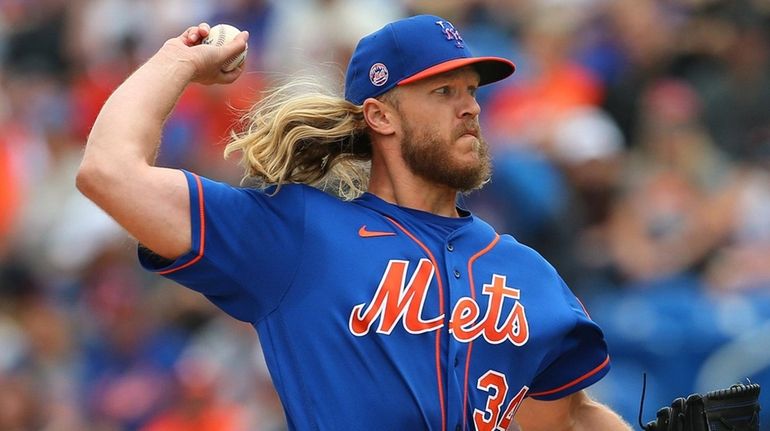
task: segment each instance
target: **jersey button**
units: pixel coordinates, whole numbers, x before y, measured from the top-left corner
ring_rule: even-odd
[[[461,274],[460,274],[459,270],[455,269],[453,275],[454,273],[455,278],[458,278],[459,279]]]
[[[446,247],[449,252],[452,252],[454,249],[454,247],[452,243],[448,243]]]

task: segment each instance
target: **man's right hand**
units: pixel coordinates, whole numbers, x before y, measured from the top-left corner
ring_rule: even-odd
[[[235,39],[220,46],[201,44],[208,35],[211,27],[206,23],[202,23],[196,26],[191,26],[178,36],[168,40],[158,52],[158,56],[172,62],[179,62],[189,69],[191,81],[206,85],[231,83],[239,77],[243,70],[243,65],[239,66],[232,70],[226,72],[222,70],[223,65],[230,59],[236,56],[247,48],[248,32],[242,31]]]

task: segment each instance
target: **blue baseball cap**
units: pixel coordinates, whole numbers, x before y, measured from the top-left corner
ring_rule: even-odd
[[[402,85],[468,65],[472,65],[480,75],[480,85],[492,83],[510,76],[515,70],[514,64],[509,60],[498,57],[473,57],[459,33],[449,21],[434,15],[419,15],[389,23],[379,30],[362,38],[359,42],[352,56],[346,73],[345,92],[345,99],[359,106],[368,98],[379,96],[397,85]]]

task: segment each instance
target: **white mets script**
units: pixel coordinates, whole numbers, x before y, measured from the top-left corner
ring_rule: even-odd
[[[401,260],[390,260],[372,300],[368,303],[355,305],[350,314],[349,329],[355,336],[364,336],[369,332],[377,320],[378,322],[376,333],[390,334],[399,322],[408,333],[417,334],[438,330],[444,326],[444,314],[432,317],[423,317],[423,310],[428,290],[436,270],[429,259],[421,259],[410,280],[406,283],[406,276],[409,262]],[[529,339],[529,330],[524,306],[519,302],[520,290],[506,286],[506,279],[504,275],[493,274],[490,282],[483,285],[481,292],[486,303],[486,311],[482,316],[478,302],[470,297],[459,298],[452,311],[448,330],[459,342],[470,342],[481,336],[489,343],[496,344],[508,341],[517,346],[523,346]],[[507,315],[503,315],[503,306],[507,301],[514,301],[513,306]]]

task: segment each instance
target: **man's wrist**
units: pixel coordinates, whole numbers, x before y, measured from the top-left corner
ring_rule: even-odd
[[[196,71],[194,64],[191,60],[181,55],[178,47],[171,46],[167,43],[153,56],[147,62],[150,67],[154,68],[161,77],[167,77],[181,83],[186,84],[193,81]]]

